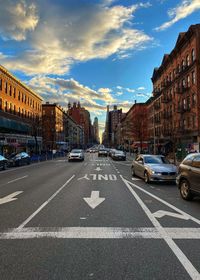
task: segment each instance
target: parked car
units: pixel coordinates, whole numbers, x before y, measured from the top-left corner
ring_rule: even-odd
[[[196,195],[200,195],[200,153],[194,153],[186,156],[184,160],[182,162],[179,167],[178,174],[176,182],[180,191],[181,197],[186,200],[190,200]]]
[[[69,153],[68,158],[69,163],[71,161],[84,161],[84,153],[82,149],[74,149]]]
[[[125,162],[126,158],[126,155],[123,151],[119,150],[115,150],[112,154],[112,159],[115,160],[124,160]]]
[[[8,165],[11,166],[19,166],[27,164],[28,165],[30,164],[31,160],[30,156],[25,152],[21,152],[16,154],[11,154],[11,155],[8,159]]]
[[[161,155],[139,154],[133,162],[131,167],[132,175],[135,176],[135,175],[142,178],[147,184],[151,181],[169,181],[176,182],[177,168],[173,163],[172,165],[165,157]]]
[[[8,165],[8,161],[4,156],[0,155],[0,168],[4,170],[6,169]]]
[[[98,157],[103,156],[107,157],[108,153],[106,149],[104,148],[102,148],[98,150]]]
[[[110,149],[109,152],[109,156],[112,157],[113,153],[117,150],[115,149]]]

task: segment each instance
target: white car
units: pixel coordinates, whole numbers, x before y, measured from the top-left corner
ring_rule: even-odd
[[[68,159],[69,163],[71,161],[84,161],[84,153],[82,149],[74,149],[69,153]]]

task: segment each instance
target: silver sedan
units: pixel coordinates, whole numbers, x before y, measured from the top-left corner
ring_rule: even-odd
[[[177,171],[177,167],[173,164],[170,163],[164,156],[160,155],[150,155],[144,154],[146,155],[138,155],[135,160],[133,160],[131,168],[132,174],[133,176],[137,176],[144,179],[145,182],[148,183],[151,181],[171,181],[175,182],[176,181]]]

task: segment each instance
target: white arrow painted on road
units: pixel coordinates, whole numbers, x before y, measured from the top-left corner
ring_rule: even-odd
[[[99,167],[98,166],[95,170],[97,171],[101,171],[102,169]]]
[[[18,199],[14,196],[16,196],[22,193],[24,191],[18,191],[16,192],[15,192],[2,198],[0,198],[0,204],[2,204],[7,203]]]
[[[180,214],[167,211],[160,210],[158,211],[153,214],[155,216],[153,217],[160,218],[161,218],[165,216],[166,214],[166,216],[170,216],[175,218],[184,219],[182,220],[187,220],[190,218],[185,215]]]
[[[88,205],[93,209],[95,208],[105,200],[105,198],[100,198],[99,195],[99,191],[92,191],[91,193],[91,197],[83,198]]]

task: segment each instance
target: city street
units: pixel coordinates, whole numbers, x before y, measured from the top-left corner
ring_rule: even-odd
[[[98,158],[97,153],[85,154],[85,162],[69,162],[63,158],[7,170],[0,173],[0,279],[4,280],[17,279],[77,279],[112,279],[116,280],[121,279],[200,279],[200,199],[195,199],[191,202],[187,202],[181,199],[176,184],[145,184],[140,178],[132,178],[130,169],[131,161],[117,161],[104,157]]]

